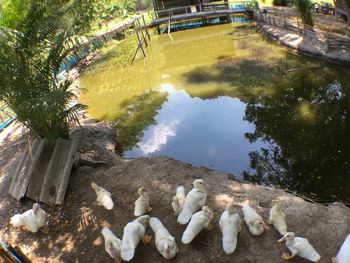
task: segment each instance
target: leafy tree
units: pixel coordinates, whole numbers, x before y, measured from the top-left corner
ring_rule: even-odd
[[[72,0],[71,3],[71,7],[73,20],[72,22],[75,30],[87,32],[91,29],[92,23],[99,20],[104,12],[108,7],[110,0]]]
[[[18,26],[24,19],[25,18],[31,2],[30,0],[2,0],[4,1],[0,1],[0,26],[6,27],[14,29],[18,28]]]
[[[21,31],[14,30],[4,27],[0,27],[0,101],[4,102],[15,112],[18,120],[28,127],[37,137],[47,137],[51,139],[59,137],[68,138],[69,124],[76,122],[86,107],[76,102],[74,93],[70,89],[70,80],[63,81],[58,79],[59,68],[71,55],[70,49],[66,48],[66,40],[75,33],[67,20],[67,15],[71,10],[62,4],[49,1],[33,1],[21,26]]]
[[[294,0],[294,5],[296,8],[304,24],[307,25],[313,26],[314,24],[312,13],[313,4],[311,0]]]

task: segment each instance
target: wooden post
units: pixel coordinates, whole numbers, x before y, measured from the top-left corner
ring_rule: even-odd
[[[286,19],[284,9],[282,6],[283,15],[284,21],[284,28],[283,26],[284,30],[286,26]]]
[[[142,39],[141,40],[142,43],[141,44],[144,42],[145,42],[146,48],[148,46],[145,36],[143,29],[140,22],[139,18],[136,18],[137,23],[139,28],[141,32]]]
[[[145,22],[144,16],[142,13],[143,25],[143,26],[146,32],[146,34],[149,40],[150,40],[150,35],[147,29],[147,26]]]
[[[141,42],[137,26],[135,22],[135,19],[133,22],[135,30],[136,35],[138,40],[138,46],[136,50],[132,59],[133,60],[134,60],[139,49],[141,49],[143,57],[144,58],[146,57],[145,53],[143,49],[142,42]]]
[[[154,13],[155,18],[160,18],[158,16],[158,12],[156,10],[156,5],[154,4],[154,0],[152,0],[152,4],[154,12]],[[158,11],[158,8],[157,9]]]
[[[168,28],[168,34],[170,34],[171,28],[171,14],[169,15]]]

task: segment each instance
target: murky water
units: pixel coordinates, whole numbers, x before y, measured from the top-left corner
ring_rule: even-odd
[[[126,41],[121,44],[109,48],[81,78],[81,85],[88,91],[81,96],[81,101],[89,106],[89,117],[115,122],[119,140],[127,157],[152,156],[164,155],[196,165],[231,173],[237,177],[259,183],[276,185],[325,202],[336,200],[350,201],[350,104],[350,69],[293,54],[281,47],[263,40],[248,24],[232,23],[171,33],[172,39],[168,35],[154,36],[147,51],[147,59],[130,64],[121,63],[117,55],[126,50],[130,42]]]

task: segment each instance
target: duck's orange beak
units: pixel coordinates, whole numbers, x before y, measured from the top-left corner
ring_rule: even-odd
[[[285,236],[282,237],[282,238],[277,241],[278,242],[280,243],[285,241]]]

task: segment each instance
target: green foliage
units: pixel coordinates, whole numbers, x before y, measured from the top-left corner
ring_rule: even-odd
[[[73,12],[73,19],[74,17],[73,24],[74,28],[86,32],[90,31],[91,29],[92,22],[97,21],[106,16],[105,12],[106,6],[110,1],[108,0],[74,0],[71,5]]]
[[[68,22],[75,31],[81,31],[88,32],[91,28],[92,22],[111,18],[113,14],[112,10],[110,8],[111,3],[116,1],[108,0],[67,0],[63,1],[45,0],[36,1],[28,0],[4,0],[0,2],[0,26],[7,27],[19,30],[22,23],[23,23],[31,4],[38,3],[45,3],[49,5],[53,8],[61,8],[66,10],[64,19]]]
[[[273,5],[276,6],[290,6],[292,2],[291,0],[273,0]]]
[[[30,0],[3,0],[5,1],[0,1],[0,26],[16,29],[18,26],[24,19],[25,18],[31,2]]]
[[[64,61],[70,57],[70,50],[66,48],[65,42],[74,32],[69,30],[70,24],[66,20],[68,9],[61,5],[44,1],[32,3],[21,27],[21,32],[2,27],[0,29],[0,100],[6,103],[13,111],[17,115],[17,119],[29,128],[37,136],[52,139],[59,137],[68,138],[68,131],[69,125],[78,121],[79,116],[83,113],[85,106],[75,102],[75,94],[69,89],[70,81],[60,81],[57,76],[60,67]]]
[[[294,5],[296,8],[304,24],[308,25],[313,26],[314,24],[312,13],[313,4],[311,0],[294,0]]]

